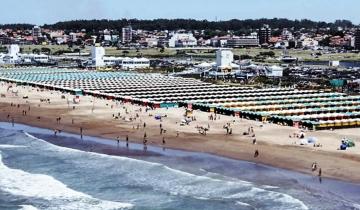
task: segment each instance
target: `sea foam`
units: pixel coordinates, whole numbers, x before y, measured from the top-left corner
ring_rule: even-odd
[[[123,180],[128,180],[129,184],[140,187],[145,186],[150,186],[154,191],[167,193],[173,196],[183,196],[201,200],[214,200],[235,199],[234,204],[239,202],[246,205],[252,206],[257,203],[269,203],[269,206],[264,205],[259,209],[271,209],[275,206],[279,209],[297,209],[301,210],[308,209],[304,203],[297,199],[289,195],[256,187],[253,183],[240,180],[225,180],[214,177],[195,175],[187,172],[174,169],[159,163],[155,163],[126,157],[111,156],[107,155],[81,151],[69,148],[65,148],[50,144],[43,140],[35,137],[27,133],[24,134],[34,140],[42,142],[46,145],[46,150],[65,153],[71,157],[76,157],[76,154],[87,155],[86,159],[91,160],[95,166],[97,160],[105,167],[109,167],[117,163],[119,164],[118,170]]]
[[[109,210],[114,209],[124,209],[133,207],[132,204],[100,200],[83,193],[72,190],[62,183],[50,176],[39,174],[32,174],[21,170],[9,168],[3,163],[1,153],[0,155],[0,189],[5,192],[32,200],[40,199],[48,201],[45,208],[42,203],[41,209],[92,209],[98,210],[107,209]],[[28,205],[24,205],[22,209],[36,209],[36,207]]]

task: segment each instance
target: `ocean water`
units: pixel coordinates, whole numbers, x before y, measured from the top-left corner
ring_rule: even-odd
[[[274,209],[278,210],[299,209],[360,209],[360,186],[354,184],[327,179],[319,180],[315,177],[247,162],[234,160],[201,153],[195,153],[151,147],[144,151],[142,145],[131,144],[129,149],[125,148],[123,142],[117,146],[115,141],[86,137],[82,141],[75,135],[64,133],[56,137],[52,136],[51,131],[19,125],[12,128],[6,123],[0,123],[0,209],[105,209],[163,210],[178,209],[184,210],[191,209],[227,210],[238,209]]]

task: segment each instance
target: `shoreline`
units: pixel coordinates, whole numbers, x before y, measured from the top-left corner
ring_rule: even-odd
[[[208,152],[205,150],[201,151],[194,149],[183,147],[176,147],[164,145],[154,142],[153,142],[147,146],[156,148],[160,150],[162,148],[168,150],[175,150],[183,152],[197,153],[201,154],[210,155],[223,158],[228,158],[233,160],[246,162],[256,164],[260,164],[266,167],[276,168],[290,171],[303,174],[305,175],[317,177],[317,174],[311,173],[310,166],[308,170],[299,170],[292,167],[282,167],[272,162],[264,161],[256,159],[247,158],[243,156],[231,155],[226,155],[221,152]],[[146,155],[152,156],[153,155],[162,155],[161,153],[150,151],[144,151],[140,150],[142,145],[140,140],[133,139],[128,143],[131,145],[137,144],[137,148],[135,150],[130,156],[143,156],[146,152],[150,152]],[[321,177],[339,181],[343,181],[347,183],[360,184],[360,180],[356,178],[352,178],[348,179],[346,177],[338,176],[333,176],[330,174],[326,174]],[[20,125],[44,129],[51,131],[52,129],[46,126],[39,126],[35,124],[27,122],[27,123],[18,122],[14,125]],[[113,140],[107,137],[107,135],[91,135],[85,134],[84,138],[88,137],[112,141],[116,143],[115,139]],[[128,155],[126,150],[124,153],[108,153],[100,151],[89,151],[94,152],[101,154],[113,155],[117,156]],[[80,139],[80,134],[67,129],[62,130],[67,134],[78,136]],[[105,146],[109,146],[103,142],[99,142],[95,141],[95,144],[102,144]],[[124,139],[120,138],[120,143],[125,143],[126,141]],[[11,127],[11,122],[0,121],[0,123],[8,123]],[[73,148],[78,150],[87,151],[85,149],[77,148]],[[50,141],[44,140],[50,143],[54,144],[53,140]],[[111,148],[115,145],[110,145]],[[92,139],[90,142],[94,142]],[[71,146],[67,148],[72,148]],[[84,141],[86,142],[86,138]],[[0,117],[1,120],[1,114]]]
[[[263,128],[258,126],[257,122],[244,120],[234,123],[234,135],[223,135],[222,123],[227,122],[235,118],[221,115],[219,122],[210,122],[211,129],[207,135],[201,135],[194,129],[195,125],[187,126],[180,126],[177,122],[182,114],[182,109],[158,109],[152,112],[166,113],[170,115],[161,122],[166,128],[166,134],[159,135],[159,121],[154,120],[146,111],[136,111],[141,107],[129,104],[119,105],[112,101],[96,99],[94,114],[91,110],[93,105],[90,98],[82,96],[82,102],[73,109],[66,104],[66,100],[61,99],[62,93],[47,91],[35,91],[29,87],[19,86],[19,96],[7,95],[7,98],[0,98],[0,122],[12,122],[6,117],[15,118],[13,122],[52,130],[56,129],[79,135],[79,127],[83,127],[83,135],[117,140],[115,138],[124,139],[128,134],[130,142],[142,144],[144,133],[146,133],[148,145],[162,147],[162,137],[166,138],[166,148],[193,152],[199,152],[233,159],[247,161],[317,176],[311,169],[312,162],[317,162],[322,170],[322,177],[330,178],[355,183],[360,183],[360,155],[357,150],[353,151],[331,151],[327,148],[314,148],[309,146],[303,147],[289,143],[281,143],[279,139],[289,134],[285,132],[293,132],[295,128],[281,127],[267,123]],[[113,119],[111,113],[124,112],[125,109],[132,113],[128,115],[136,113],[141,116],[134,121],[120,120]],[[242,136],[242,130],[252,125],[256,130],[257,144],[253,145],[249,136]],[[207,121],[208,113],[198,111],[194,112],[198,119],[196,124],[204,125]],[[40,97],[51,98],[51,104],[39,103]],[[324,136],[330,138],[329,133],[320,132],[308,134]],[[259,150],[260,156],[254,159],[254,150]],[[146,128],[135,128],[146,121]],[[31,108],[24,117],[22,110],[27,110]],[[21,95],[29,95],[29,99],[23,99]],[[62,119],[59,124],[56,120],[59,115]],[[15,106],[10,106],[10,103],[19,104],[19,108]],[[359,129],[351,131],[357,136]]]

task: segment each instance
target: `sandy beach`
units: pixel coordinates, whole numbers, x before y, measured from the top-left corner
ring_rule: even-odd
[[[82,134],[100,137],[125,140],[127,135],[130,142],[142,143],[146,135],[147,144],[163,146],[163,137],[166,142],[164,147],[194,151],[198,151],[232,158],[255,162],[306,173],[311,173],[317,177],[318,171],[312,172],[311,168],[312,162],[317,162],[318,167],[322,169],[322,176],[360,183],[360,128],[329,131],[305,131],[306,137],[316,137],[321,147],[315,147],[311,144],[307,145],[300,145],[300,139],[294,137],[294,133],[299,134],[300,130],[295,128],[250,121],[230,116],[217,115],[216,120],[209,120],[210,113],[194,111],[195,120],[186,125],[181,123],[185,112],[185,108],[176,108],[148,110],[145,107],[85,96],[80,96],[80,102],[76,104],[72,103],[74,96],[55,91],[41,90],[32,87],[14,86],[7,91],[8,84],[2,83],[0,87],[0,92],[3,96],[0,100],[0,120],[11,123],[12,119],[16,122],[50,129],[61,130],[80,135],[80,128],[84,129]],[[337,150],[344,136],[355,141],[356,146],[345,151]],[[253,127],[257,144],[253,144],[254,137],[242,134],[248,131],[249,127]],[[206,135],[200,134],[197,127],[209,128]],[[232,131],[232,135],[227,135],[225,127],[226,123],[230,125]],[[159,120],[155,119],[156,115],[166,116]],[[255,149],[259,151],[259,156],[254,158]],[[160,125],[166,132],[160,135]]]

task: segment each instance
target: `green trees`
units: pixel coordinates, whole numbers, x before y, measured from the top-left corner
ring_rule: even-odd
[[[278,18],[268,19],[262,18],[264,19],[251,19],[241,20],[235,19],[224,21],[213,21],[189,19],[163,19],[145,20],[131,19],[109,20],[105,19],[99,20],[79,20],[59,22],[51,25],[44,25],[43,28],[66,30],[71,30],[78,31],[85,29],[87,32],[103,30],[105,29],[118,30],[131,24],[134,29],[155,30],[174,30],[178,29],[193,30],[206,30],[204,35],[212,36],[217,31],[223,31],[232,30],[239,34],[245,33],[249,31],[249,29],[257,29],[261,27],[265,24],[269,25],[272,28],[290,28],[299,29],[303,28],[307,29],[326,28],[348,27],[355,26],[350,21],[344,20],[338,20],[334,23],[318,22],[306,19],[298,20],[290,20],[283,18]]]
[[[41,50],[36,48],[32,50],[32,53],[35,54],[40,54],[41,52]]]
[[[122,50],[123,57],[126,57],[129,53],[129,51],[125,50],[123,52]]]
[[[51,49],[43,47],[42,49],[41,47],[41,51],[40,49],[41,53],[47,54],[45,55],[50,55],[51,53]]]
[[[262,52],[258,53],[262,56],[269,57],[274,57],[275,55],[276,54],[272,51],[267,51],[266,52]]]

